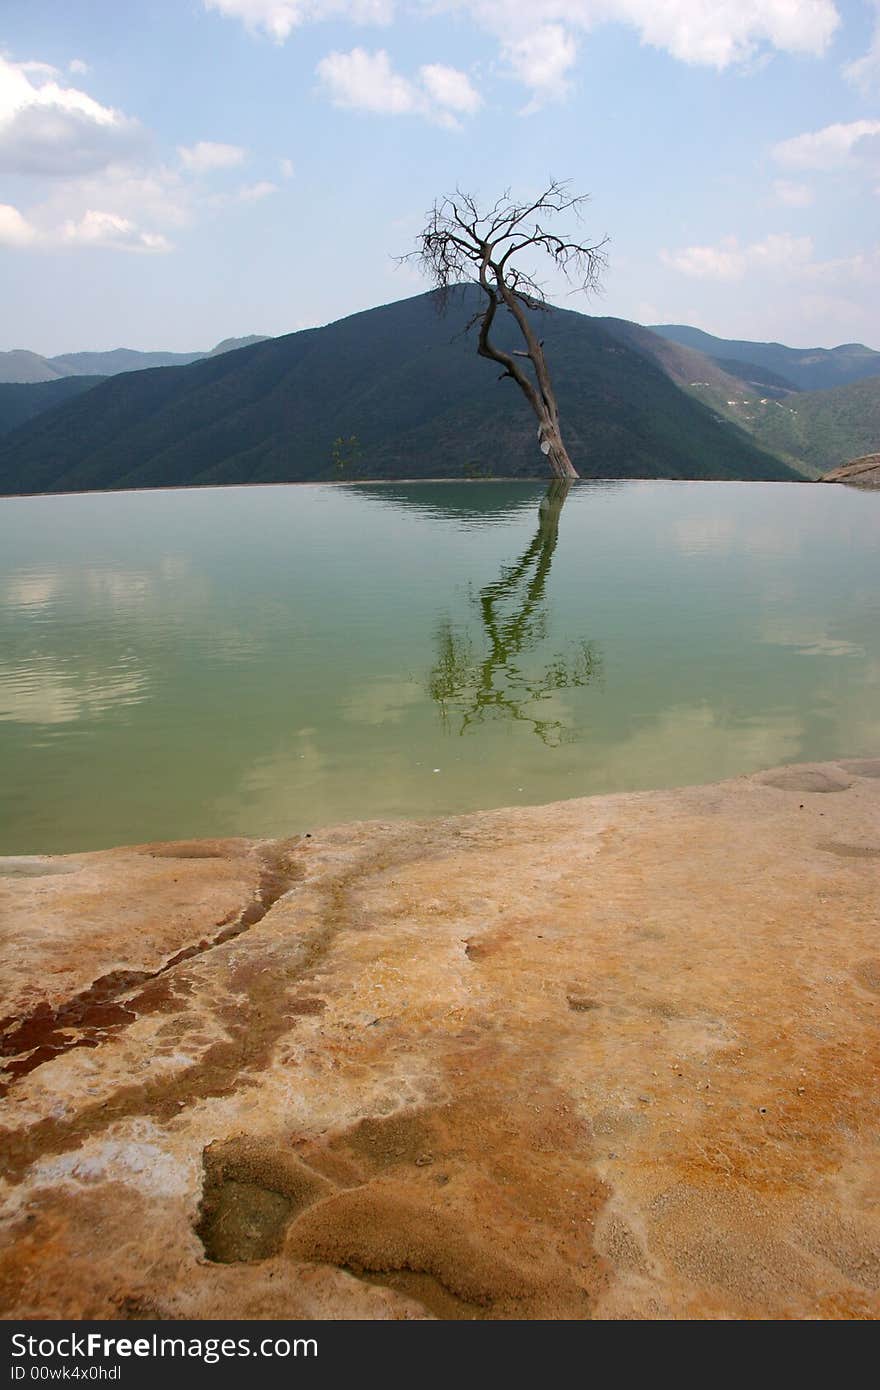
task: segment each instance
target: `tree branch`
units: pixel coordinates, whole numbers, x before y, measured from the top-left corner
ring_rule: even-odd
[[[551,179],[545,189],[532,201],[514,201],[508,189],[484,212],[472,195],[456,188],[455,195],[435,202],[414,251],[398,259],[405,262],[415,259],[437,289],[437,310],[444,312],[450,293],[464,281],[477,284],[485,296],[485,306],[470,319],[467,330],[479,324],[477,352],[505,368],[498,380],[509,377],[516,381],[538,419],[542,450],[559,476],[576,476],[560,436],[558,407],[545,357],[543,340],[538,338],[528,317],[529,312],[550,310],[542,287],[522,262],[522,257],[541,254],[571,283],[573,291],[596,292],[607,263],[606,238],[593,242],[548,228],[549,220],[568,213],[579,221],[588,196],[570,194],[568,182]],[[515,320],[526,349],[505,352],[491,336],[497,313],[502,304]],[[528,359],[535,373],[533,381],[516,360]]]

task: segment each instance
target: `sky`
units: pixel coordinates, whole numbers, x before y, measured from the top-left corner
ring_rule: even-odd
[[[412,264],[401,265],[434,201],[459,187],[491,203],[508,187],[516,198],[533,197],[553,177],[590,196],[581,230],[590,239],[609,237],[603,291],[585,301],[548,276],[547,297],[568,307],[651,323],[688,323],[724,337],[780,341],[803,347],[861,341],[880,349],[880,0],[149,0],[0,0],[0,350],[23,347],[45,354],[116,347],[200,351],[229,336],[288,333],[428,289]]]

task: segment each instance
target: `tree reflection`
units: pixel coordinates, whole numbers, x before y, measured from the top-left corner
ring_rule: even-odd
[[[589,685],[600,674],[601,658],[593,643],[581,640],[553,657],[538,676],[528,673],[518,660],[547,635],[545,588],[558,538],[560,513],[571,487],[571,479],[553,479],[540,505],[537,535],[517,561],[503,569],[500,578],[475,594],[485,640],[484,654],[480,656],[471,637],[445,622],[438,631],[438,658],[429,678],[429,693],[437,703],[443,723],[451,730],[456,724],[460,735],[489,717],[509,718],[528,724],[547,746],[556,746],[575,737],[559,717],[545,716],[535,707],[550,699],[556,691]]]

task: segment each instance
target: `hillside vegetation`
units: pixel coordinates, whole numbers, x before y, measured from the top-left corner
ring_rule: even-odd
[[[465,292],[455,297],[446,316],[438,316],[436,296],[428,294],[192,364],[116,376],[9,435],[0,447],[0,492],[20,492],[329,479],[337,477],[530,476],[543,473],[532,416],[519,395],[476,355],[473,338],[463,333],[476,301]],[[583,476],[788,479],[796,474],[732,423],[682,389],[653,359],[587,315],[558,310],[536,315],[558,391],[566,439],[575,465]],[[336,440],[357,441],[340,454]]]
[[[779,402],[752,397],[730,410],[730,416],[751,433],[760,445],[814,478],[837,466],[880,449],[880,376],[824,391],[802,393]]]
[[[766,369],[773,373],[778,384],[805,391],[823,390],[880,375],[880,353],[862,344],[844,344],[831,349],[818,348],[796,349],[781,344],[721,339],[688,325],[653,325],[654,333],[720,361],[729,370],[733,362],[739,362],[753,368]]]
[[[26,384],[0,383],[0,435],[7,434],[42,413],[90,389],[103,380],[103,376],[79,376]]]

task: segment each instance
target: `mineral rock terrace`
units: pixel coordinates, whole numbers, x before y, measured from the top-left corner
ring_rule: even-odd
[[[830,483],[842,483],[865,488],[880,488],[880,453],[866,455],[838,467],[823,475],[820,481]]]
[[[880,759],[786,768],[700,788],[605,797],[431,821],[348,825],[293,839],[202,841],[0,861],[3,958],[2,1310],[5,1318],[328,1318],[874,1319],[880,1310],[880,1095],[878,1088]]]

